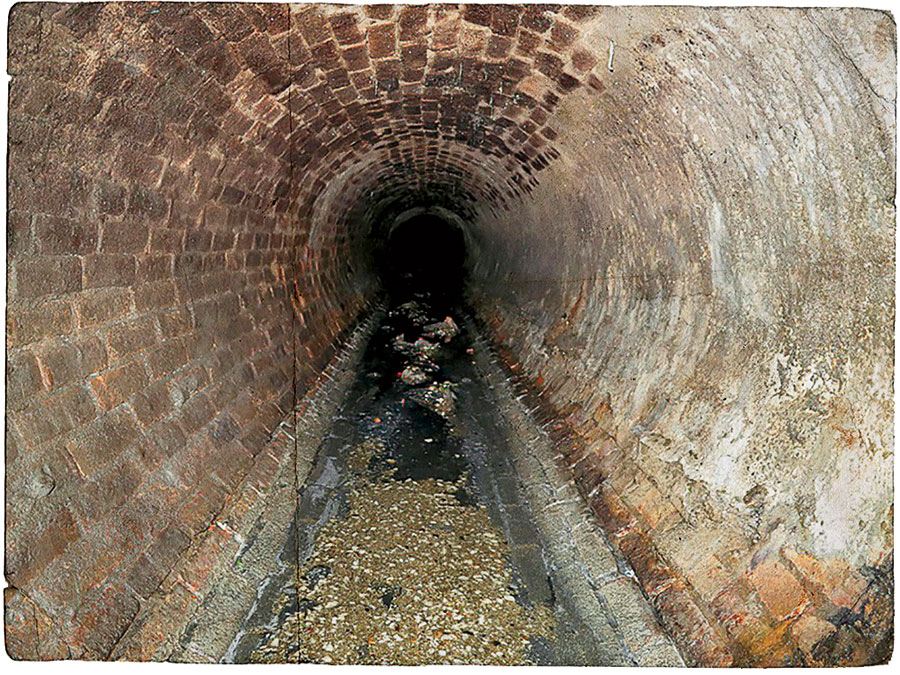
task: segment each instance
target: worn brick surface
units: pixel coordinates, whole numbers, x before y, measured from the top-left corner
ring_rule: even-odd
[[[878,192],[890,133],[880,133],[883,82],[852,66],[879,64],[867,55],[892,44],[893,28],[868,17],[863,45],[841,53],[812,19],[800,21],[784,50],[727,42],[737,33],[752,43],[764,31],[726,29],[726,16],[643,10],[635,23],[603,8],[550,5],[340,6],[206,3],[34,4],[15,5],[9,19],[7,410],[7,604],[16,625],[7,630],[7,645],[17,657],[106,656],[171,568],[231,498],[247,472],[261,485],[271,475],[264,449],[285,411],[306,392],[375,288],[363,272],[364,237],[390,215],[427,201],[487,229],[496,259],[482,261],[485,289],[501,300],[479,308],[557,443],[562,465],[571,472],[600,523],[630,561],[685,653],[696,663],[868,662],[885,639],[884,551],[872,551],[867,566],[813,557],[804,546],[770,545],[760,520],[767,496],[756,487],[727,505],[693,478],[712,471],[691,453],[721,444],[688,410],[726,410],[733,392],[717,389],[716,379],[733,364],[735,381],[760,377],[775,354],[819,354],[829,333],[803,331],[827,315],[840,324],[836,363],[869,363],[844,351],[871,338],[891,347],[872,316],[890,314],[891,297],[878,295],[884,267],[883,206],[859,201]],[[832,415],[807,439],[828,437],[817,457],[852,451],[856,459],[888,456],[855,429],[866,400],[830,401],[809,404]],[[826,126],[805,99],[773,107],[791,117],[767,140],[748,132],[748,121],[772,122],[770,98],[795,95],[767,85],[792,67],[796,83],[813,78],[798,65],[813,63],[824,84],[809,95],[834,117]],[[738,303],[773,279],[798,279],[808,270],[826,270],[808,288],[816,299],[855,293],[838,312],[782,287],[758,307]],[[730,279],[739,242],[753,242],[804,267]],[[695,344],[748,346],[689,358],[666,392],[640,383],[619,354],[657,374]],[[805,128],[832,128],[865,140],[856,154],[782,131],[808,116]],[[785,167],[798,174],[826,172],[827,196],[798,193],[796,181],[752,192]],[[782,248],[778,236],[799,221],[838,228],[863,213],[858,240],[805,231]],[[845,183],[867,187],[835,196],[835,158],[870,157]],[[749,446],[793,448],[799,435],[780,421]],[[692,326],[729,326],[750,313],[761,333],[687,335]],[[726,107],[721,88],[694,76],[700,61],[714,84],[734,76],[744,101]],[[746,355],[775,335],[790,335],[758,363]],[[572,251],[563,280],[553,277],[560,250]],[[873,260],[820,244],[845,240]],[[615,69],[606,68],[611,38],[620,35]],[[144,625],[151,644],[164,639],[152,622]],[[761,219],[754,211],[776,202],[784,207]],[[166,616],[190,604],[190,597],[174,598]],[[684,552],[692,546],[705,550],[695,566]],[[770,305],[797,323],[777,325]],[[713,215],[699,213],[712,194],[718,199]],[[669,437],[654,427],[661,417],[674,430]],[[136,659],[156,652],[150,646],[126,653]],[[625,182],[639,187],[641,200],[621,188]],[[759,542],[734,545],[749,530]],[[700,197],[688,187],[704,181],[708,188]],[[713,243],[717,212],[725,229]],[[696,466],[685,474],[672,455]],[[768,31],[788,23],[772,14]],[[735,123],[725,108],[748,112]],[[866,375],[890,370],[873,361]],[[820,358],[808,371],[823,378]],[[841,218],[822,216],[835,204]],[[686,100],[701,113],[684,114]]]
[[[313,255],[304,255],[310,225],[289,184],[299,182],[292,169],[301,159],[288,151],[301,143],[289,135],[302,108],[285,93],[293,73],[286,38],[290,22],[288,6],[44,5],[16,6],[11,15],[10,205],[8,326],[7,579],[34,600],[17,605],[43,635],[54,629],[73,654],[103,659],[136,612],[139,603],[152,592],[250,466],[280,415],[272,401],[290,404],[296,370],[300,390],[330,355],[327,347],[353,319],[364,297],[351,291],[340,304],[334,298],[348,277],[339,265],[339,241]],[[6,642],[18,657],[46,658],[57,654],[24,628]],[[351,22],[334,21],[341,44],[359,43]],[[83,605],[80,593],[102,584],[104,588]],[[359,68],[368,66],[366,54],[347,55]]]

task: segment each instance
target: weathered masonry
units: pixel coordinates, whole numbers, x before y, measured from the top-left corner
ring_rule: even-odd
[[[8,274],[6,416],[5,648],[16,659],[203,659],[176,643],[186,619],[204,610],[256,521],[277,521],[276,498],[298,474],[298,438],[278,430],[330,384],[328,367],[345,358],[381,292],[375,260],[395,218],[425,206],[464,229],[468,259],[467,296],[481,327],[551,447],[548,453],[579,492],[586,514],[625,562],[685,662],[697,665],[866,664],[886,661],[893,645],[893,414],[896,30],[891,15],[871,10],[638,8],[543,5],[346,6],[269,4],[21,3],[9,13]]]

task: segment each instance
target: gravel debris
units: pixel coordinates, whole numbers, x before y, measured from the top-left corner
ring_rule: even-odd
[[[351,451],[352,478],[347,516],[330,521],[319,533],[314,552],[300,572],[302,597],[276,631],[250,657],[258,663],[308,662],[342,664],[459,664],[530,665],[531,643],[549,636],[555,623],[550,608],[540,605],[529,608],[516,602],[508,559],[508,544],[491,522],[484,506],[463,503],[454,495],[466,485],[466,475],[453,482],[434,478],[398,481],[391,477],[390,470],[379,473],[364,470],[373,454],[384,450],[384,442],[370,438]]]
[[[460,332],[458,327],[452,317],[448,316],[442,321],[426,325],[423,329],[423,336],[427,338],[438,338],[444,342],[448,342]]]
[[[414,324],[420,326],[425,324],[430,320],[423,306],[419,303],[415,301],[409,301],[398,306],[396,309],[389,312],[389,316],[403,316]]]
[[[400,374],[400,378],[403,383],[407,385],[414,386],[426,383],[431,379],[422,368],[414,365],[408,365]]]
[[[410,399],[430,410],[449,421],[453,421],[456,410],[456,397],[453,391],[452,383],[445,381],[436,384],[432,384],[426,387],[411,390],[408,395]]]

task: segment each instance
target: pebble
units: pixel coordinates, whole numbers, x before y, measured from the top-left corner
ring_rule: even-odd
[[[524,607],[514,601],[508,564],[509,548],[503,536],[493,525],[484,506],[460,503],[453,495],[468,480],[464,473],[454,482],[432,478],[414,481],[399,481],[358,471],[351,477],[348,515],[331,521],[319,532],[314,552],[302,571],[306,581],[317,581],[306,593],[303,611],[293,612],[250,658],[253,662],[273,663],[296,662],[409,665],[452,663],[496,665],[528,665],[530,637],[549,637],[554,627],[554,616],[546,606]],[[351,465],[366,466],[373,452],[384,450],[384,442],[369,439],[350,452]]]

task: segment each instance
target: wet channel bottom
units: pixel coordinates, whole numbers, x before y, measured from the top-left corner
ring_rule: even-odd
[[[301,490],[295,519],[277,569],[260,588],[259,600],[235,646],[233,660],[271,663],[400,664],[450,663],[507,665],[570,662],[577,636],[567,628],[549,582],[542,546],[512,463],[490,393],[473,366],[470,343],[459,314],[419,296],[390,310],[371,340],[353,386],[320,449],[312,472]]]

